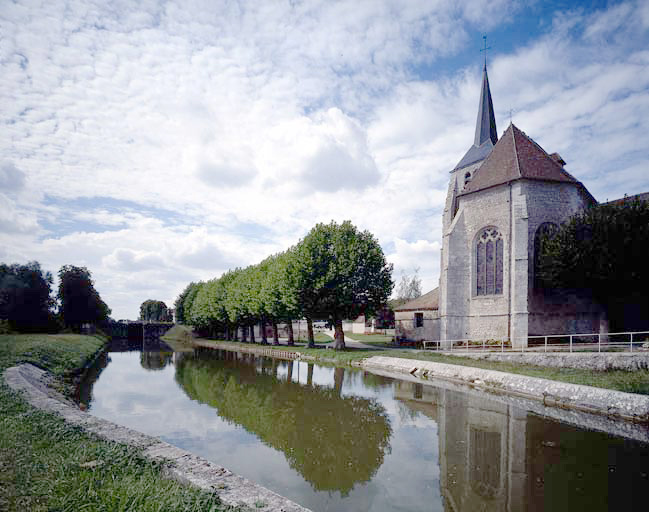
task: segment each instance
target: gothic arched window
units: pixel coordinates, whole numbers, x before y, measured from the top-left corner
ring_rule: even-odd
[[[543,223],[537,228],[534,239],[534,286],[537,288],[542,288],[543,284],[542,279],[540,274],[542,250],[544,241],[553,237],[559,229],[558,225],[550,222]]]
[[[493,227],[483,229],[477,240],[476,247],[476,295],[491,295],[503,293],[503,238],[500,232]]]

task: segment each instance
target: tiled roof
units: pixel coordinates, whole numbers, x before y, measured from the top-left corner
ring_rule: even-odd
[[[531,179],[549,181],[579,183],[575,178],[565,171],[557,160],[549,155],[535,142],[514,125],[510,125],[479,169],[475,172],[471,181],[464,190],[461,195],[469,194],[481,190],[520,179]]]
[[[603,204],[615,205],[613,204],[620,204],[637,201],[644,202],[649,202],[649,191],[644,193],[638,194],[631,196],[625,196],[621,198],[609,201]]]
[[[396,308],[395,311],[435,310],[438,310],[439,306],[439,288],[435,288],[435,289]]]
[[[472,145],[464,156],[461,160],[456,166],[455,169],[461,169],[468,166],[480,161],[484,160],[490,153],[493,149],[494,145],[490,139],[489,139],[480,146]]]

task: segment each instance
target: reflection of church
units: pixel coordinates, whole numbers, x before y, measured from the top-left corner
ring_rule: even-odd
[[[647,488],[647,478],[640,475],[647,472],[647,446],[634,442],[611,438],[605,434],[590,432],[564,424],[545,419],[503,402],[486,398],[480,394],[470,394],[411,382],[399,381],[394,396],[412,409],[424,414],[438,423],[440,482],[445,512],[510,511],[608,510],[617,508],[613,503],[627,503],[638,490]],[[625,509],[637,510],[639,503],[633,503]]]

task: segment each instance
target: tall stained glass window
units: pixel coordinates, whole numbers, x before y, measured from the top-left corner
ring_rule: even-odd
[[[476,291],[477,295],[491,295],[503,293],[503,239],[501,233],[495,228],[485,228],[478,238],[476,248]]]

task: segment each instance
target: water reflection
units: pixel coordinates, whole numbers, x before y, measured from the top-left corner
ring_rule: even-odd
[[[453,391],[441,390],[438,399],[441,486],[448,510],[458,511],[491,510],[497,511],[536,510],[568,511],[581,510],[607,510],[616,509],[623,504],[625,509],[639,510],[648,492],[649,450],[645,444],[612,437],[602,433],[591,432],[535,416],[513,406]]]
[[[649,491],[649,447],[645,444],[583,429],[531,414],[505,399],[474,391],[461,392],[449,383],[428,384],[399,380],[353,369],[327,367],[224,351],[203,350],[171,353],[161,344],[158,349],[123,354],[113,353],[99,361],[93,396],[92,413],[160,437],[223,465],[314,510],[394,511],[441,510],[458,512],[491,511],[645,510]]]
[[[292,468],[298,471],[317,491],[338,491],[345,497],[356,484],[369,481],[381,465],[390,447],[391,426],[384,407],[375,400],[356,396],[341,396],[345,368],[336,368],[334,372],[334,388],[312,384],[313,364],[308,365],[307,386],[292,381],[294,362],[223,351],[204,351],[197,357],[183,355],[176,358],[176,379],[189,397],[216,408],[220,416],[242,426],[270,446],[283,452]],[[286,366],[286,380],[276,378],[279,366]]]
[[[173,352],[151,351],[142,351],[140,357],[141,366],[145,369],[154,371],[161,370],[171,363],[173,354]]]

